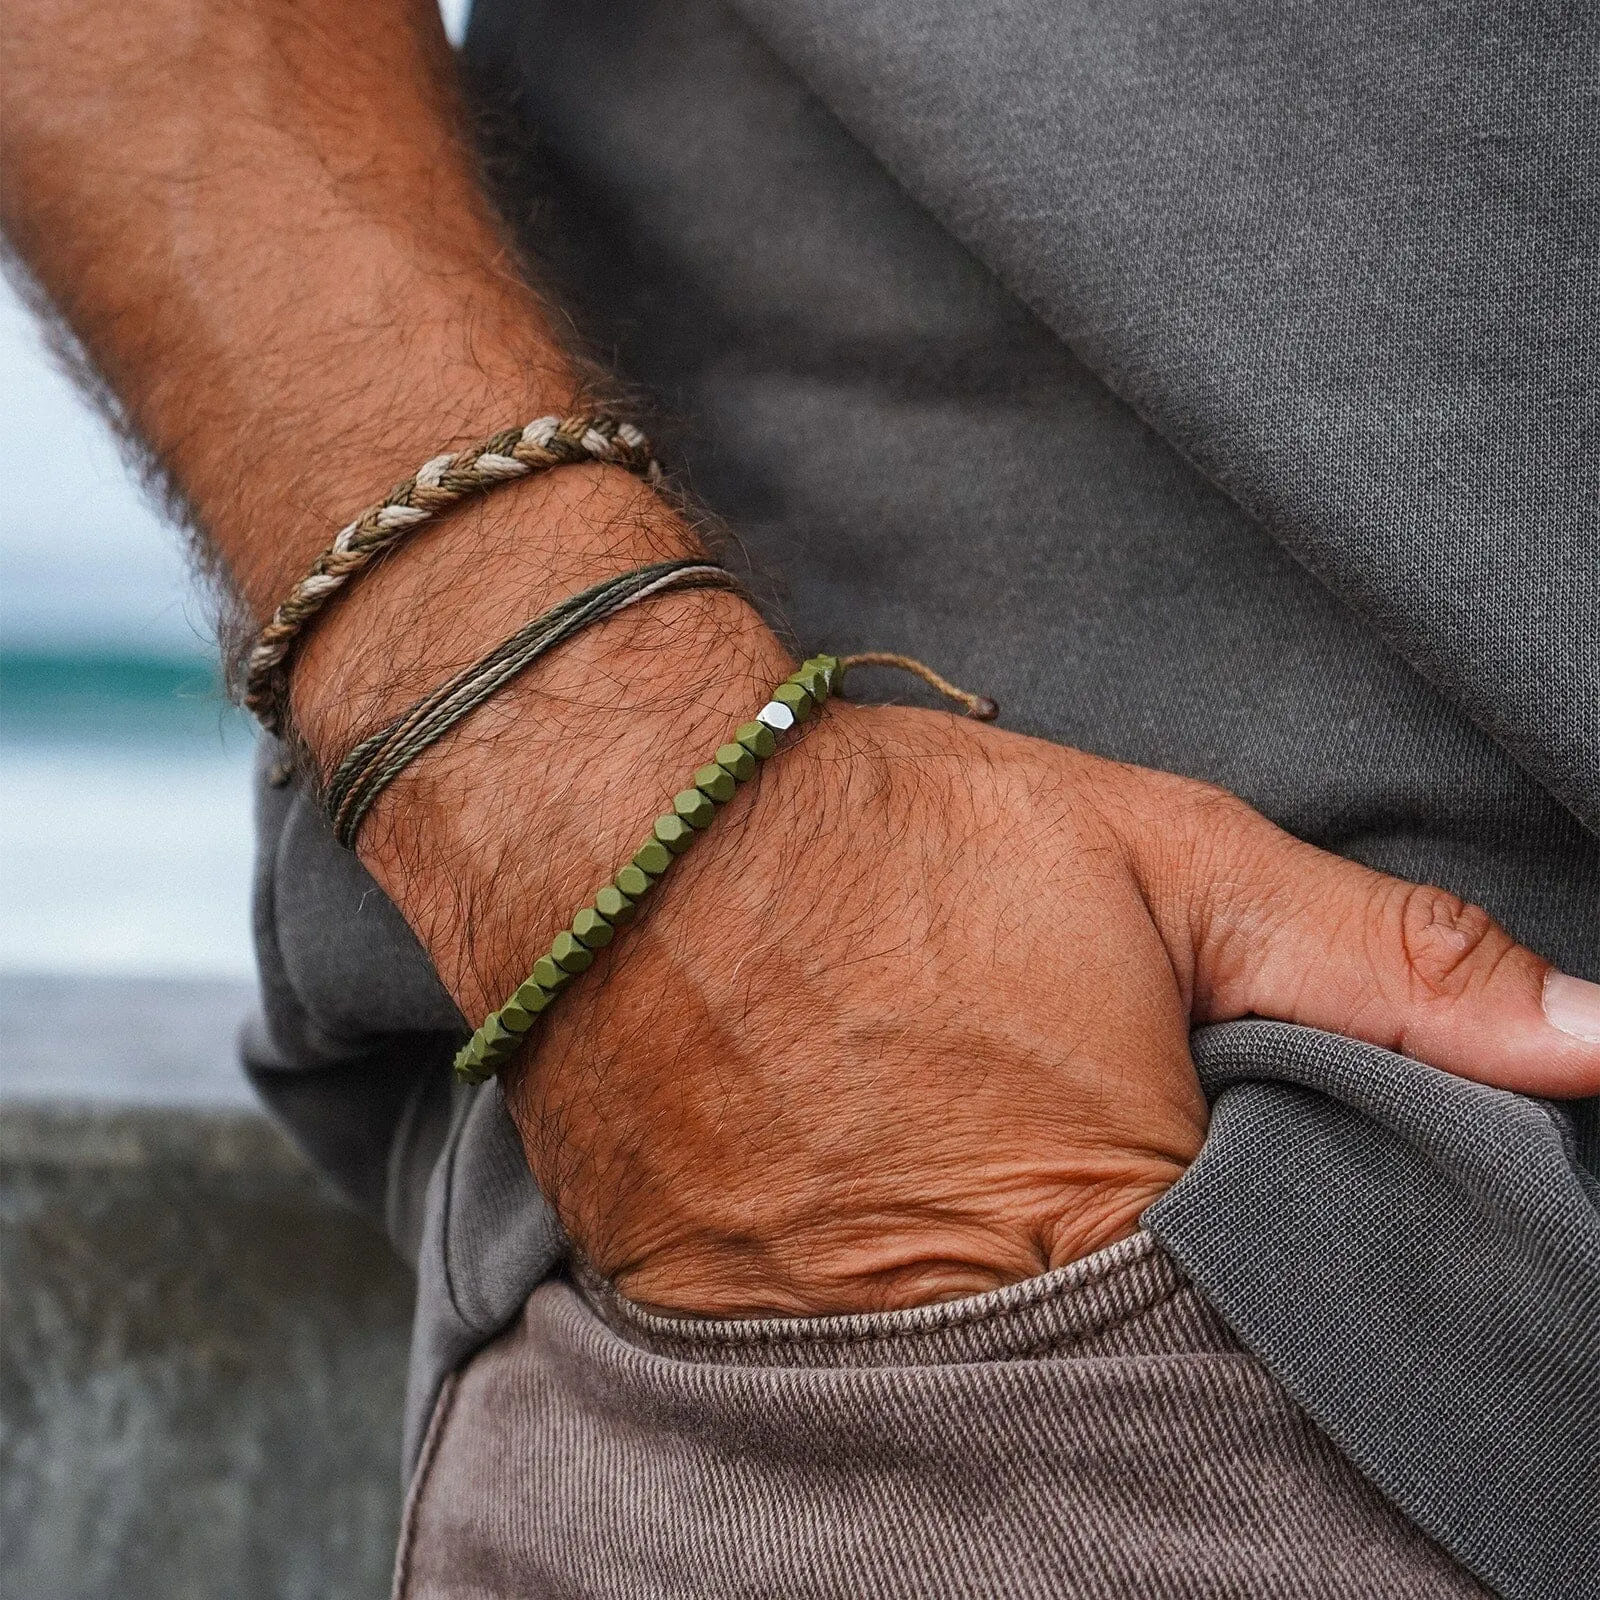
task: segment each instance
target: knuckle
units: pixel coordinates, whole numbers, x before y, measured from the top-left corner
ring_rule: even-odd
[[[1166,774],[1152,774],[1140,787],[1136,796],[1138,831],[1143,846],[1194,881],[1207,881],[1215,875],[1218,864],[1238,856],[1242,838],[1265,821],[1236,795],[1212,785]]]
[[[1407,973],[1413,987],[1429,997],[1455,1000],[1488,980],[1511,943],[1485,910],[1435,886],[1416,885],[1407,887],[1400,908],[1401,945]]]
[[[1262,862],[1272,858],[1285,837],[1250,805],[1228,791],[1194,784],[1185,796],[1185,805],[1169,813],[1184,850],[1183,862],[1197,904],[1204,907],[1208,916],[1228,924],[1250,924],[1276,916],[1281,908],[1275,904],[1276,875],[1261,872]]]

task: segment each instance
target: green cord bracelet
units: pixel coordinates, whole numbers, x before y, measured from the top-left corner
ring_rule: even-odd
[[[775,689],[769,702],[716,751],[712,761],[696,770],[689,786],[674,796],[671,810],[656,819],[651,833],[626,865],[570,920],[513,995],[485,1020],[455,1058],[455,1074],[470,1085],[485,1082],[526,1042],[538,1021],[564,987],[593,963],[595,956],[636,915],[638,904],[739,788],[778,747],[781,738],[807,719],[835,691],[844,669],[838,658],[821,655],[811,658]],[[904,657],[863,658],[863,664],[901,665]],[[972,714],[992,717],[991,702],[960,696],[984,708]]]

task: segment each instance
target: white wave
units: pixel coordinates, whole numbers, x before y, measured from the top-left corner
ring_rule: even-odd
[[[0,747],[0,970],[247,978],[253,970],[249,933],[251,829],[248,755],[218,751],[193,754],[133,749]]]

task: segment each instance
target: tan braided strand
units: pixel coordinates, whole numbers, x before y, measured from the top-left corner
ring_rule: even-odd
[[[248,657],[243,702],[269,732],[281,733],[288,717],[288,663],[299,642],[328,603],[375,560],[449,508],[504,483],[564,465],[594,462],[621,466],[655,484],[663,475],[645,435],[633,425],[605,416],[540,417],[520,429],[504,430],[462,452],[435,457],[342,530],[263,627]]]

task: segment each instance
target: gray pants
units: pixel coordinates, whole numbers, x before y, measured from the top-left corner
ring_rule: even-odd
[[[1483,1596],[1486,1591],[1357,1476],[1205,1304],[1150,1235],[1140,1234],[1059,1271],[992,1294],[911,1311],[847,1318],[738,1322],[665,1319],[642,1311],[595,1281],[550,1280],[533,1294],[521,1319],[447,1384],[436,1409],[408,1507],[396,1584],[397,1597],[840,1595],[1403,1597]]]

